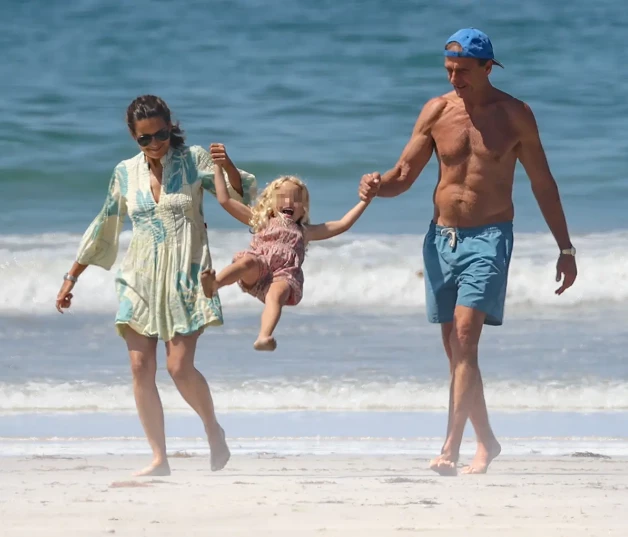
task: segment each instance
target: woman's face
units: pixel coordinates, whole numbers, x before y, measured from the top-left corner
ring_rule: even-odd
[[[148,158],[160,160],[168,151],[170,147],[170,135],[171,125],[166,122],[160,116],[136,121],[133,136],[142,150]]]

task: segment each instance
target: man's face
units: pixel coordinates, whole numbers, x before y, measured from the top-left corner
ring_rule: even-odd
[[[464,99],[471,96],[475,92],[482,90],[485,86],[492,67],[490,60],[483,66],[480,65],[478,60],[473,58],[445,57],[445,67],[447,71],[449,80],[458,96]]]

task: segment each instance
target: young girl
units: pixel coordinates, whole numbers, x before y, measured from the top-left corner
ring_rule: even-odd
[[[327,239],[348,231],[363,213],[369,202],[360,201],[341,220],[312,225],[309,221],[309,193],[304,183],[294,176],[283,176],[275,180],[266,187],[252,208],[230,198],[219,161],[215,160],[215,182],[216,196],[222,207],[238,220],[252,228],[254,235],[249,250],[237,253],[233,258],[233,262],[216,276],[213,270],[204,271],[201,275],[201,282],[207,298],[213,296],[219,288],[238,282],[242,290],[257,298],[265,304],[261,319],[261,328],[253,348],[262,351],[274,351],[277,344],[272,335],[280,317],[283,305],[294,306],[301,301],[304,281],[302,268],[307,242]]]

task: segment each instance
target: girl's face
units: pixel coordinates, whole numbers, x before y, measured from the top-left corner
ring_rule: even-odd
[[[161,159],[168,151],[170,147],[170,132],[171,126],[160,116],[136,121],[134,131],[132,134],[143,152],[149,158],[157,160]]]
[[[297,222],[301,220],[305,214],[303,189],[299,186],[291,181],[284,181],[281,185],[275,192],[274,209],[276,214],[280,213],[285,217]]]

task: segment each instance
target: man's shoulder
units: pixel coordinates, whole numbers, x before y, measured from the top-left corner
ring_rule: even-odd
[[[453,105],[455,96],[455,92],[452,91],[438,96],[433,97],[426,102],[422,110],[432,113],[436,112],[441,113],[448,107]]]
[[[506,114],[510,123],[522,137],[534,136],[538,129],[535,117],[530,105],[526,102],[498,89],[496,105],[500,107]]]
[[[441,117],[443,113],[451,103],[450,99],[445,95],[430,98],[423,106],[416,123],[415,130],[426,133],[429,132],[434,125]]]
[[[497,90],[496,100],[496,104],[511,114],[523,118],[532,114],[531,107],[526,102],[507,93],[501,90]]]

